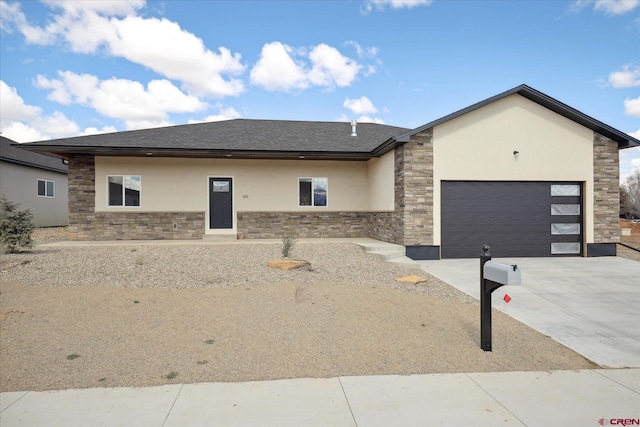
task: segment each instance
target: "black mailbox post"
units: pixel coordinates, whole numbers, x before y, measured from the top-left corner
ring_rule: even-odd
[[[520,272],[516,264],[509,266],[492,262],[489,262],[492,258],[489,252],[490,248],[487,244],[482,247],[483,252],[480,256],[480,294],[481,316],[481,348],[485,351],[492,351],[492,311],[491,296],[493,292],[500,287],[506,285],[521,285]]]

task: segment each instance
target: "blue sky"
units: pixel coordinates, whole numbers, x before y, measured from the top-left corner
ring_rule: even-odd
[[[47,1],[0,1],[0,129],[2,135],[20,142],[185,123],[238,118],[336,121],[357,119],[413,128],[524,83],[610,125],[640,139],[640,0],[516,1],[389,0],[311,1],[79,1],[51,0]],[[621,151],[621,179],[640,166],[640,148]]]

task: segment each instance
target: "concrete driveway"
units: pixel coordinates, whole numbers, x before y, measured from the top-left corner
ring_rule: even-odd
[[[517,264],[522,273],[522,286],[504,286],[493,292],[493,307],[536,329],[598,364],[608,367],[640,367],[640,263],[617,257],[583,258],[494,258],[493,261],[509,264]],[[479,258],[419,262],[422,269],[479,300]],[[508,304],[502,299],[506,293],[512,298]],[[494,347],[492,351],[501,351]]]

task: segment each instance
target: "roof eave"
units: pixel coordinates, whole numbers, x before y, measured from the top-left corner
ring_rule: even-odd
[[[0,157],[0,161],[4,161],[6,162],[34,168],[55,172],[59,173],[68,174],[68,171],[62,168],[58,168],[37,164],[33,163],[5,157]]]
[[[618,143],[618,148],[621,149],[640,146],[640,140],[620,131],[597,120],[551,97],[524,84],[484,100],[407,132],[396,137],[394,140],[400,143],[405,143],[410,141],[411,136],[463,115],[499,100],[515,94],[520,95],[549,109]]]
[[[232,150],[198,149],[148,148],[144,147],[134,148],[112,147],[82,147],[51,145],[39,145],[37,146],[22,146],[23,149],[47,154],[62,158],[71,158],[81,156],[115,156],[148,157],[171,157],[194,158],[224,158],[247,159],[282,159],[329,160],[367,160],[375,156],[368,152],[308,151],[280,151],[258,150]]]

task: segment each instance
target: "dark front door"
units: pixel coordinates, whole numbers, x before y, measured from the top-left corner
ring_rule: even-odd
[[[209,178],[209,197],[210,205],[209,209],[210,215],[210,229],[229,229],[233,228],[233,202],[232,197],[233,193],[232,182],[232,178]]]

